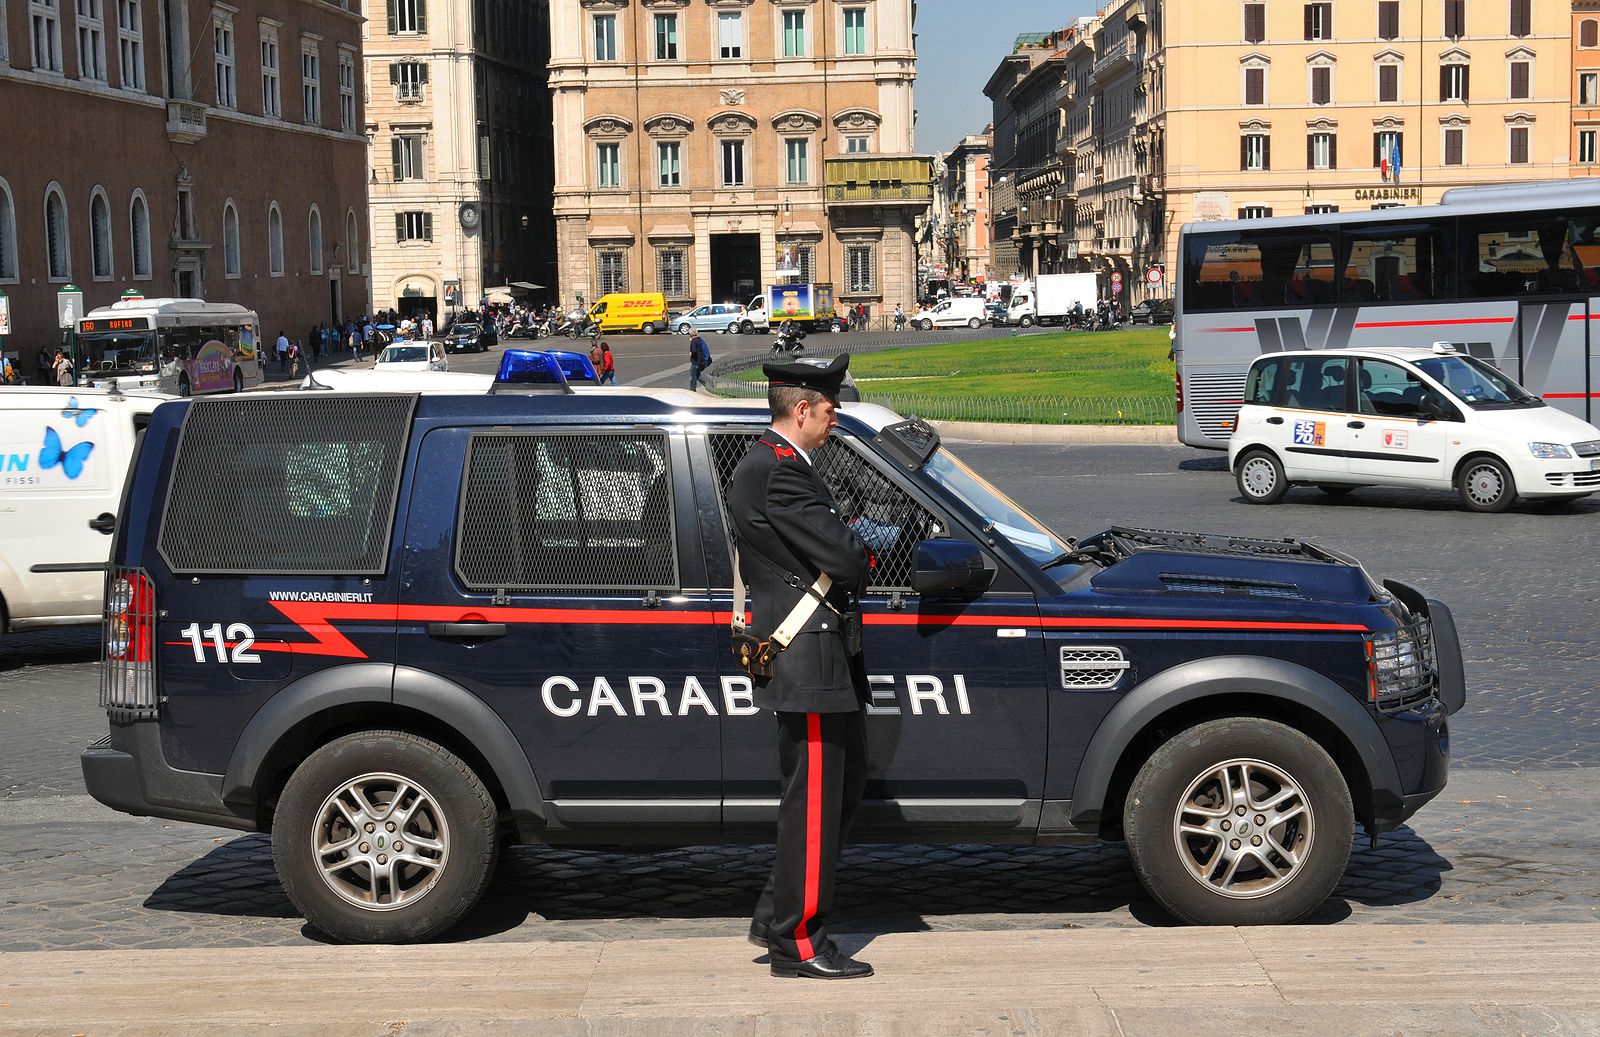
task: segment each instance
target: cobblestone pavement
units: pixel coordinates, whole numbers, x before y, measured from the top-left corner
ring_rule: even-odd
[[[1169,447],[970,447],[957,449],[1020,501],[1062,532],[1084,534],[1117,524],[1224,530],[1251,535],[1296,536],[1356,555],[1376,574],[1412,582],[1452,605],[1461,628],[1469,665],[1470,703],[1451,723],[1455,770],[1444,795],[1372,850],[1359,840],[1344,882],[1316,920],[1351,923],[1600,922],[1600,837],[1600,700],[1592,670],[1600,571],[1591,563],[1600,544],[1600,502],[1590,500],[1556,514],[1521,508],[1500,516],[1464,515],[1448,494],[1361,490],[1341,500],[1298,489],[1278,508],[1253,507],[1239,501],[1220,455]],[[292,944],[315,937],[293,912],[273,874],[267,838],[112,813],[84,796],[76,755],[106,729],[96,703],[97,633],[92,630],[37,633],[0,639],[0,950]],[[1138,887],[1121,845],[1090,847],[851,847],[841,870],[838,911],[847,930],[992,929],[1171,924]],[[525,847],[508,851],[487,900],[454,935],[461,939],[615,939],[639,936],[725,935],[739,929],[771,861],[767,847],[700,847],[638,855]]]

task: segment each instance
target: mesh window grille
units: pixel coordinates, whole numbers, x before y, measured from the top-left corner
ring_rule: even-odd
[[[682,298],[688,296],[686,272],[686,251],[682,249],[662,249],[656,253],[658,290],[668,298]]]
[[[657,590],[679,588],[666,437],[658,434],[584,432],[580,434],[481,434],[472,437],[456,547],[456,571],[468,588],[488,590],[541,589]]]
[[[854,528],[875,554],[878,562],[868,587],[869,592],[909,591],[916,546],[921,540],[944,534],[943,525],[925,508],[875,467],[874,463],[836,437],[814,453],[813,460],[820,475],[832,491],[841,519]],[[726,515],[725,492],[737,465],[759,434],[755,432],[713,433],[710,443]]]
[[[375,575],[385,571],[400,476],[416,398],[412,396],[356,396],[317,394],[288,398],[194,400],[184,425],[160,533],[160,553],[174,573]]]
[[[868,294],[876,292],[876,247],[871,244],[854,244],[846,246],[844,251],[848,292],[852,294]]]
[[[596,254],[598,290],[600,294],[627,292],[626,261],[626,253],[618,251],[607,251]]]

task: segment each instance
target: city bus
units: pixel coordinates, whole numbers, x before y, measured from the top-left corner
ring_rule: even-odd
[[[1280,350],[1429,345],[1440,340],[1489,363],[1552,405],[1593,423],[1600,414],[1600,180],[1447,190],[1437,205],[1279,218],[1185,224],[1180,233],[1177,314],[1172,334],[1177,373],[1179,439],[1190,446],[1226,449],[1243,393],[1247,368],[1257,355]]]
[[[88,312],[77,324],[80,383],[97,387],[156,388],[181,395],[242,391],[261,382],[264,368],[259,319],[254,312],[236,304],[210,303],[192,298],[126,299]]]

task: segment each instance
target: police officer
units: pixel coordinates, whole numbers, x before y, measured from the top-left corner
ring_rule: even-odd
[[[838,516],[829,490],[813,467],[813,457],[836,425],[835,408],[849,360],[846,353],[824,367],[800,362],[765,364],[772,423],[737,466],[726,495],[737,541],[741,574],[751,594],[754,635],[766,641],[827,573],[832,583],[793,639],[772,663],[772,676],[755,680],[754,704],[776,712],[782,781],[774,868],[756,908],[749,939],[768,948],[773,976],[843,979],[871,976],[872,966],[849,958],[833,943],[827,930],[837,858],[864,788],[867,764],[863,706],[868,694],[865,666],[859,651],[859,616],[851,612],[872,565],[868,548]]]

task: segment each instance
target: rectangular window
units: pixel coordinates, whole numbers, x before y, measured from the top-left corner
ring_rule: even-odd
[[[1594,48],[1600,45],[1600,20],[1589,18],[1580,22],[1579,33],[1579,46],[1586,49]]]
[[[1339,206],[1334,204],[1322,203],[1316,203],[1305,206],[1304,213],[1310,215],[1314,215],[1335,214],[1339,212]]]
[[[786,143],[786,183],[792,185],[802,185],[809,183],[808,158],[808,141],[804,139],[788,139]]]
[[[77,16],[76,21],[80,78],[104,82],[107,77],[105,62],[104,27],[102,0],[77,0],[76,7]]]
[[[1459,38],[1465,34],[1465,0],[1443,0],[1443,14],[1444,18],[1443,33],[1446,37]]]
[[[267,26],[262,26],[260,44],[260,65],[262,104],[262,115],[274,118],[279,117],[281,113],[279,55],[279,42],[276,30]]]
[[[866,10],[862,8],[845,8],[844,13],[844,54],[852,56],[866,55],[867,51],[866,42]]]
[[[214,66],[216,89],[215,103],[221,108],[236,108],[235,62],[233,24],[232,19],[219,15],[213,20]]]
[[[1248,67],[1243,70],[1244,74],[1244,105],[1257,106],[1265,104],[1265,69],[1258,67]]]
[[[431,213],[422,211],[405,211],[396,213],[396,241],[402,243],[412,241],[432,242],[432,220]]]
[[[347,132],[352,131],[355,125],[355,64],[353,54],[341,48],[339,55],[340,129]]]
[[[596,146],[597,164],[597,186],[601,188],[620,188],[620,143],[601,143]]]
[[[670,299],[686,298],[689,294],[687,286],[687,252],[682,249],[663,249],[656,252],[657,264],[657,290]]]
[[[742,12],[736,11],[718,11],[718,33],[719,55],[722,59],[742,59],[743,26]]]
[[[856,136],[846,137],[846,153],[857,154],[869,152],[870,139],[868,137]]]
[[[1332,3],[1328,2],[1307,3],[1304,8],[1304,39],[1308,41],[1324,41],[1332,39]]]
[[[681,172],[680,159],[681,147],[678,142],[659,142],[657,146],[658,154],[658,185],[662,187],[681,187]]]
[[[143,92],[145,85],[145,75],[142,42],[142,9],[141,0],[117,0],[119,52],[119,70],[121,86],[125,89]]]
[[[808,244],[802,244],[792,241],[779,241],[779,247],[785,254],[792,252],[798,273],[780,274],[780,279],[788,283],[809,283],[814,280],[815,258],[815,246]]]
[[[1239,209],[1239,218],[1242,220],[1249,220],[1268,219],[1272,217],[1273,212],[1271,208],[1266,206],[1246,206]]]
[[[396,90],[397,99],[404,101],[417,100],[421,99],[424,85],[429,81],[429,66],[419,61],[404,61],[390,65],[390,79]]]
[[[722,144],[722,185],[730,187],[741,186],[745,183],[744,162],[744,140],[724,140]]]
[[[1447,128],[1444,132],[1444,164],[1448,166],[1459,166],[1464,164],[1464,130],[1459,128]]]
[[[303,121],[309,125],[320,125],[320,56],[315,41],[302,40],[302,87]]]
[[[1597,131],[1593,129],[1579,130],[1578,136],[1577,161],[1586,164],[1594,164],[1597,160]]]
[[[1402,301],[1449,298],[1453,291],[1453,260],[1449,245],[1449,220],[1426,223],[1365,224],[1347,228],[1340,236],[1341,261],[1337,266],[1345,272],[1339,302]]]
[[[1241,135],[1241,170],[1254,171],[1270,170],[1270,138],[1264,134],[1253,133]]]
[[[805,13],[801,10],[784,10],[782,16],[783,57],[799,57],[805,55]]]
[[[1531,34],[1531,0],[1508,0],[1509,6],[1509,31],[1512,36],[1525,37]]]
[[[1378,101],[1389,103],[1399,102],[1399,66],[1392,64],[1378,65]]]
[[[1325,66],[1316,66],[1311,69],[1311,104],[1316,105],[1326,105],[1331,103],[1331,84],[1332,68]]]
[[[1400,11],[1400,5],[1399,0],[1379,0],[1378,7],[1378,37],[1387,40],[1393,40],[1399,37]]]
[[[1441,65],[1440,72],[1440,102],[1466,102],[1469,98],[1468,91],[1469,67],[1462,64]]]
[[[1380,131],[1374,133],[1373,168],[1383,169],[1387,166],[1392,172],[1398,158],[1403,163],[1403,137],[1399,131]]]
[[[1513,164],[1525,164],[1529,162],[1529,128],[1521,126],[1510,127],[1509,136],[1509,161]]]
[[[29,9],[34,68],[54,72],[62,72],[62,57],[60,35],[60,18],[57,0],[30,0]]]
[[[1244,23],[1244,40],[1249,43],[1256,44],[1263,42],[1266,37],[1265,25],[1266,19],[1266,3],[1247,3],[1243,5]]]
[[[616,16],[611,14],[593,15],[594,60],[598,62],[612,62],[617,61]]]
[[[1584,257],[1593,255],[1595,245],[1593,208],[1570,213],[1542,210],[1510,215],[1487,214],[1460,218],[1458,233],[1462,298],[1496,298],[1572,292],[1588,285],[1584,268],[1593,269]]]
[[[1509,97],[1513,99],[1528,99],[1530,95],[1530,63],[1525,61],[1515,61],[1510,64],[1510,82]]]
[[[426,179],[423,148],[423,136],[414,134],[394,135],[391,140],[392,171],[394,182]]]
[[[1308,168],[1312,169],[1323,170],[1336,168],[1336,139],[1333,133],[1321,132],[1308,135]]]
[[[389,34],[410,33],[426,32],[426,0],[387,0],[388,22]]]
[[[846,270],[846,289],[848,294],[873,294],[877,292],[876,279],[876,245],[868,243],[847,244],[844,248],[844,258]]]
[[[603,251],[596,254],[597,270],[597,287],[600,294],[627,292],[626,265],[626,253],[621,251]]]
[[[675,61],[679,58],[678,45],[678,17],[676,13],[656,13],[654,17],[655,41],[655,58],[659,61]]]
[[[1584,72],[1579,74],[1579,85],[1578,94],[1579,104],[1585,106],[1595,106],[1600,105],[1600,73],[1592,72]]]

